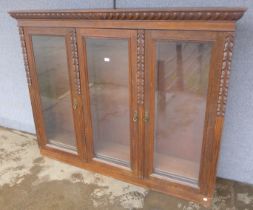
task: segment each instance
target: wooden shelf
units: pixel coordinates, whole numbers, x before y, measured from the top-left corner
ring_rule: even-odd
[[[196,184],[198,179],[199,173],[199,163],[180,158],[166,155],[167,154],[155,154],[155,170],[154,168],[155,174],[156,174],[170,178],[174,178],[180,181],[184,181]]]
[[[130,165],[130,146],[123,144],[111,141],[103,142],[99,141],[101,142],[97,142],[97,143],[94,150],[96,150],[94,152],[97,158],[101,159],[105,161],[112,162],[112,163],[121,165],[129,167]]]
[[[73,117],[70,111],[65,111],[71,109],[70,97],[69,92],[67,92],[58,98],[53,100],[50,100],[45,97],[43,97],[45,108],[43,111],[45,124],[46,133],[49,143],[51,143],[56,146],[60,148],[67,148],[72,150],[76,150],[75,134],[74,130],[73,121]],[[47,99],[46,101],[44,100]]]

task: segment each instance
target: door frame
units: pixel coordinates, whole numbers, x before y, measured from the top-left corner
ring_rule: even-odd
[[[161,185],[170,183],[169,184],[178,188],[178,191],[186,189],[190,190],[196,193],[204,195],[208,197],[212,196],[213,190],[215,183],[218,154],[213,154],[212,151],[217,151],[217,145],[219,145],[220,139],[220,133],[215,128],[217,125],[216,105],[219,86],[219,80],[217,80],[220,74],[219,70],[221,65],[221,60],[224,44],[224,38],[223,33],[204,31],[190,31],[146,30],[146,42],[147,44],[145,50],[146,55],[145,60],[146,65],[145,74],[145,110],[150,113],[150,120],[145,126],[145,162],[144,177],[154,184],[159,183]],[[156,40],[165,40],[191,42],[212,42],[212,47],[210,61],[209,76],[208,91],[206,100],[205,123],[203,135],[203,140],[201,152],[201,157],[199,177],[199,182],[198,186],[194,186],[190,185],[185,182],[180,182],[173,179],[168,179],[152,174],[153,170],[154,152],[154,144],[155,112],[155,77],[156,53],[155,44]]]
[[[76,84],[76,71],[79,71],[75,67],[73,59],[74,53],[73,44],[73,36],[75,36],[75,29],[71,28],[67,28],[27,27],[23,27],[24,32],[24,36],[25,48],[27,52],[26,56],[28,61],[29,71],[31,79],[31,88],[29,88],[36,130],[37,135],[41,153],[51,154],[57,157],[69,158],[75,161],[80,160],[84,161],[86,152],[85,143],[85,138],[84,133],[82,127],[84,127],[82,102],[81,95],[82,94],[78,94]],[[64,37],[65,40],[68,74],[71,105],[71,109],[73,118],[74,134],[76,142],[76,147],[77,151],[72,151],[55,147],[50,146],[46,136],[42,108],[41,98],[39,86],[38,76],[36,68],[35,58],[33,50],[32,37],[33,35],[50,36],[59,36]],[[77,104],[76,109],[74,109],[74,99]]]
[[[139,158],[141,156],[138,152],[140,145],[138,137],[139,123],[137,122],[133,122],[134,112],[138,111],[137,102],[136,78],[137,60],[137,30],[115,29],[100,29],[78,28],[77,31],[77,40],[79,56],[79,60],[81,73],[81,83],[85,85],[82,86],[84,110],[87,110],[84,112],[85,118],[85,131],[87,139],[86,139],[88,147],[87,150],[87,159],[88,163],[92,164],[98,167],[103,166],[109,167],[112,171],[116,171],[123,174],[138,176],[142,173]],[[129,70],[129,91],[130,129],[130,168],[129,168],[114,164],[95,158],[94,152],[93,139],[93,135],[92,122],[90,102],[88,71],[87,58],[86,45],[85,38],[97,38],[104,39],[110,38],[117,39],[128,39]],[[137,116],[138,120],[141,117]],[[140,114],[137,112],[138,116]]]

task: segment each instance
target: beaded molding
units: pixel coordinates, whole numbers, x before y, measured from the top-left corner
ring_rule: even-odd
[[[24,32],[23,27],[19,27],[19,32],[21,44],[23,56],[25,69],[26,75],[28,86],[31,86],[32,82],[31,80],[31,76],[28,62],[28,57],[27,53],[25,40],[24,36]]]
[[[144,51],[145,39],[144,30],[138,30],[137,35],[137,103],[139,104],[143,104],[144,102],[144,64]]]
[[[231,21],[240,19],[244,13],[245,9],[241,8],[229,9],[186,9],[188,8],[176,10],[177,9],[159,10],[143,10],[139,11],[135,10],[116,10],[114,11],[110,10],[106,11],[100,10],[89,11],[82,10],[84,11],[77,10],[67,11],[16,11],[10,12],[11,16],[18,19],[75,19],[98,20],[214,20],[224,20]]]
[[[72,58],[72,62],[75,73],[75,81],[77,94],[81,95],[81,90],[80,73],[78,57],[77,43],[76,36],[76,32],[75,30],[71,32],[71,46]]]
[[[232,53],[233,48],[234,44],[234,35],[230,33],[225,38],[224,49],[223,54],[223,58],[221,72],[220,81],[218,98],[217,107],[217,115],[220,116],[224,116],[225,114],[226,105],[227,101],[228,91],[229,81],[231,69]]]

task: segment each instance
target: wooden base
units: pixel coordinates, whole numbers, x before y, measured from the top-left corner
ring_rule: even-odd
[[[168,180],[164,181],[158,178],[152,177],[148,177],[141,179],[138,177],[133,175],[131,171],[125,171],[112,165],[105,165],[104,163],[100,163],[96,161],[89,162],[85,162],[75,155],[56,150],[51,148],[45,147],[40,149],[41,154],[53,159],[55,159],[78,167],[98,173],[127,182],[133,184],[143,187],[147,187],[150,189],[160,192],[186,200],[195,202],[200,204],[205,207],[210,207],[212,200],[212,196],[207,196],[202,194],[198,189],[193,187],[171,182],[171,184]]]

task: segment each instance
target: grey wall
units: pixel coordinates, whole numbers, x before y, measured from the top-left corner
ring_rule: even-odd
[[[218,176],[245,182],[253,183],[253,90],[253,26],[253,0],[214,0],[210,1],[202,0],[190,0],[186,1],[182,0],[137,0],[133,1],[125,0],[117,0],[117,7],[193,7],[216,6],[247,6],[248,10],[244,17],[238,23],[236,38],[236,44],[234,50],[231,79],[230,81],[228,102],[221,148],[218,172]],[[23,62],[18,33],[15,20],[8,16],[7,11],[11,10],[28,9],[50,9],[73,8],[110,8],[112,5],[112,0],[71,0],[55,0],[51,1],[47,0],[39,0],[35,1],[31,0],[0,0],[0,98],[0,125],[27,131],[34,132],[34,126],[30,102],[26,82]]]

